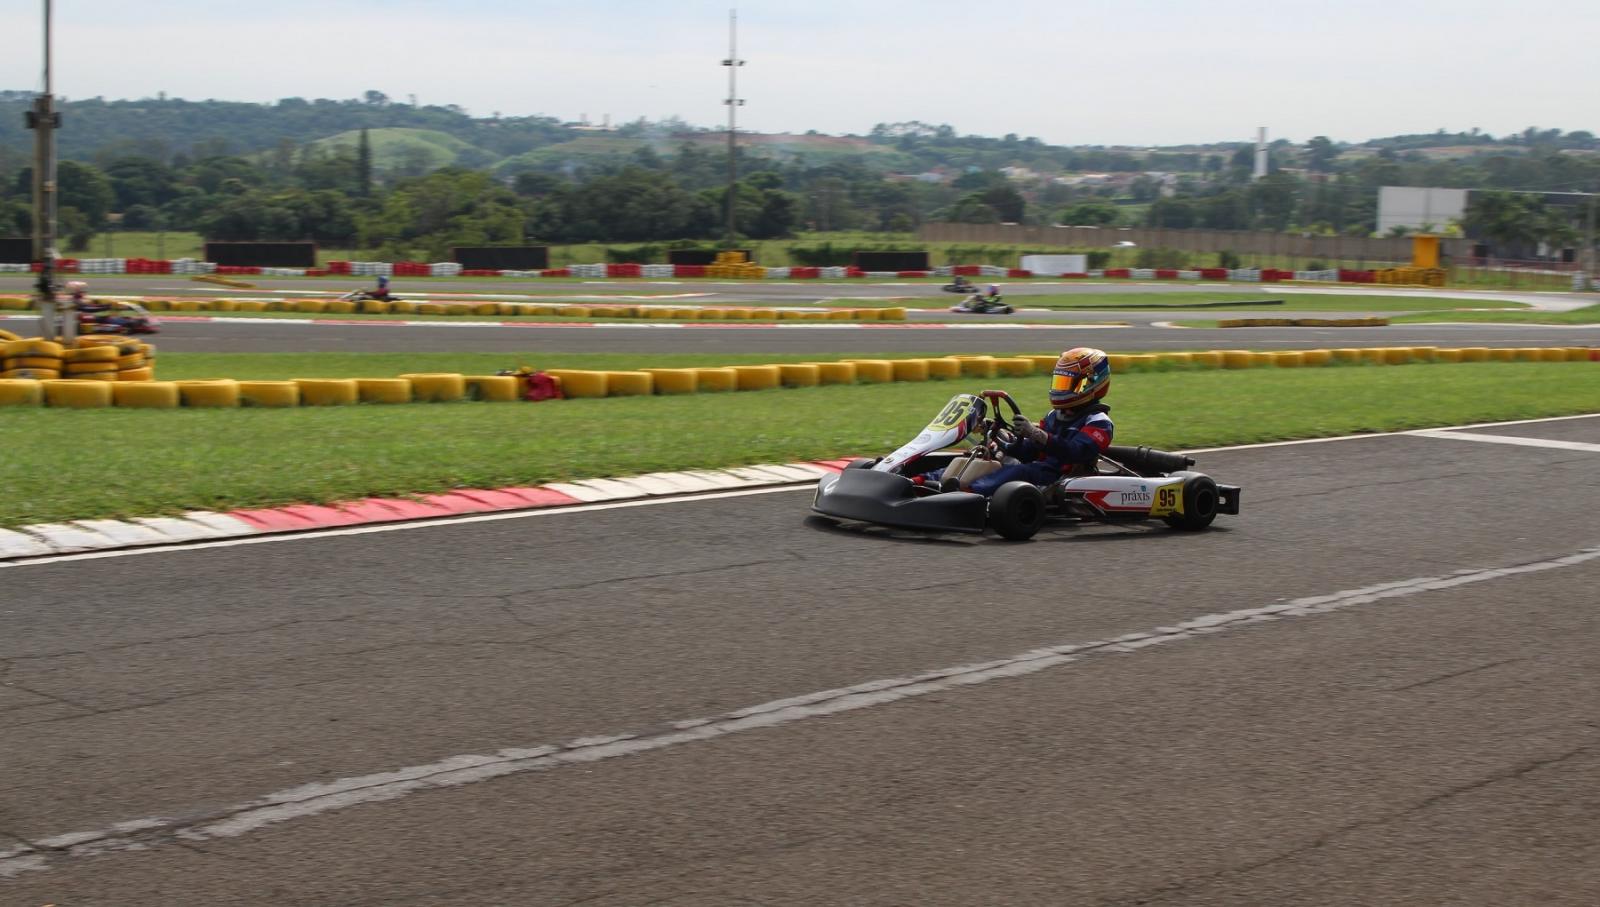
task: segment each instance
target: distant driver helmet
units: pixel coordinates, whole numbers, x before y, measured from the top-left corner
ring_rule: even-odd
[[[1059,410],[1072,410],[1103,398],[1109,389],[1111,370],[1107,354],[1100,349],[1079,347],[1063,352],[1054,367],[1049,397],[1052,407]]]
[[[998,285],[994,284],[989,284],[987,290],[988,294],[992,296],[999,295],[1000,289]]]
[[[87,288],[87,283],[83,281],[78,281],[69,281],[66,285],[67,290],[74,293],[85,291]]]

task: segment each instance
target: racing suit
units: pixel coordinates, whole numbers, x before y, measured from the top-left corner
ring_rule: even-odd
[[[973,481],[969,490],[990,497],[1006,482],[1021,480],[1040,486],[1048,485],[1064,474],[1086,473],[1093,469],[1099,457],[1111,443],[1114,428],[1107,405],[1096,403],[1069,414],[1054,409],[1038,424],[1048,436],[1042,448],[1030,440],[1020,439],[1007,447],[1005,453],[1021,462],[1005,466]]]

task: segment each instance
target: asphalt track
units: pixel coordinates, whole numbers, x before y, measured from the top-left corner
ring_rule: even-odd
[[[1244,487],[1244,513],[1201,535],[1111,526],[1052,530],[1030,543],[901,535],[807,520],[800,490],[560,512],[392,531],[342,533],[0,567],[0,904],[408,904],[1593,904],[1600,900],[1600,614],[1599,416],[1578,419],[1200,453],[1201,468]],[[1482,436],[1563,441],[1566,448],[1499,444]]]

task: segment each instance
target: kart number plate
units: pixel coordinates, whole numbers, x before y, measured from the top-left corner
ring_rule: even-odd
[[[1154,500],[1150,512],[1151,517],[1183,514],[1182,495],[1182,483],[1178,482],[1158,487],[1155,491]]]
[[[931,431],[946,431],[962,425],[973,411],[974,402],[973,398],[966,396],[959,396],[952,399],[926,428]]]

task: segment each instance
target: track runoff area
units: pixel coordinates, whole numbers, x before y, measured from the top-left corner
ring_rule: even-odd
[[[808,490],[766,490],[64,559],[0,568],[0,759],[7,767],[0,837],[0,901],[22,904],[238,903],[1104,903],[1177,904],[1591,903],[1600,898],[1600,751],[1597,599],[1600,417],[1588,416],[1192,452],[1204,471],[1244,487],[1244,513],[1199,535],[1148,527],[1051,528],[1029,543],[903,534],[808,520]]]

